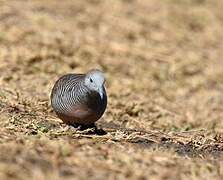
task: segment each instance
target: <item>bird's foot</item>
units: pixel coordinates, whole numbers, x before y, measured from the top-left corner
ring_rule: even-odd
[[[80,124],[78,127],[79,132],[80,131],[91,130],[92,128],[92,130],[97,128],[95,124],[90,124],[86,125]]]
[[[97,127],[95,124],[96,123],[88,125],[88,129],[89,128],[93,131],[90,131],[91,134],[100,135],[105,135],[108,133],[102,129]]]
[[[99,136],[105,135],[108,133],[104,130],[100,128],[101,129],[96,128],[95,131],[94,131],[96,135],[101,135]]]
[[[103,135],[107,134],[107,132],[100,128],[97,128],[96,124],[95,126],[95,123],[87,125],[79,125],[77,128],[77,130],[83,132],[81,133],[92,134],[99,135]]]

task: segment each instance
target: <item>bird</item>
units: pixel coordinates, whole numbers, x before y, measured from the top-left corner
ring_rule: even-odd
[[[96,128],[95,122],[101,118],[105,111],[107,106],[107,96],[104,84],[105,84],[105,77],[102,71],[95,69],[91,69],[85,74],[66,74],[59,78],[55,83],[52,89],[50,98],[51,100],[51,105],[53,109],[59,118],[66,124],[75,127],[80,127],[80,129],[85,129],[94,127]]]

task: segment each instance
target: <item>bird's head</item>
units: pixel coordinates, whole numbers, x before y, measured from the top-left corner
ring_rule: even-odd
[[[103,100],[104,88],[105,78],[104,74],[99,70],[95,69],[93,70],[91,70],[86,74],[84,84],[85,82],[85,84],[90,90],[97,91],[100,95]]]

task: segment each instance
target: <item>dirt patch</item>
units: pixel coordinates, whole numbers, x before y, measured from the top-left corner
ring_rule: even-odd
[[[222,2],[217,0],[166,0],[162,1],[150,0],[122,0],[118,1],[106,0],[79,1],[75,0],[53,1],[6,1],[2,0],[0,4],[0,113],[0,179],[86,179],[90,177],[94,179],[223,179],[222,137],[223,121],[223,60],[223,43]],[[101,68],[107,75],[106,87],[108,95],[108,108],[102,119],[98,122],[98,126],[109,132],[103,136],[91,135],[73,130],[68,130],[54,114],[49,103],[49,95],[56,79],[63,74],[74,72],[85,72],[93,68]]]

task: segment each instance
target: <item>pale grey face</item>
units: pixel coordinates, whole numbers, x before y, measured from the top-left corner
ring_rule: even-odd
[[[88,72],[85,78],[85,85],[90,89],[94,91],[97,91],[100,95],[102,99],[103,97],[104,90],[103,86],[105,82],[105,78],[103,73],[101,71],[97,70],[93,70]]]

